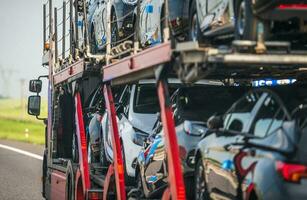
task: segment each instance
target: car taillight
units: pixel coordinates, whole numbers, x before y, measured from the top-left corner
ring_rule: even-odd
[[[298,10],[307,9],[307,4],[279,4],[281,5],[277,6],[278,9],[283,10]]]
[[[276,164],[276,168],[279,173],[281,174],[285,181],[294,182],[298,183],[303,178],[307,178],[307,166],[296,164],[291,164],[285,163],[278,161]]]

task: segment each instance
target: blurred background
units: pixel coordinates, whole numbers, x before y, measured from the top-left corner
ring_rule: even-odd
[[[42,144],[44,136],[44,126],[42,122],[37,120],[33,117],[27,115],[27,97],[30,95],[28,91],[28,83],[30,79],[35,79],[40,75],[44,75],[48,73],[48,69],[41,67],[42,51],[43,46],[42,41],[42,6],[45,1],[39,0],[0,0],[0,19],[1,23],[0,34],[0,139],[9,139],[25,141],[37,144]],[[46,116],[47,92],[46,88],[47,84],[44,82],[42,93],[42,103],[43,105],[42,116]]]

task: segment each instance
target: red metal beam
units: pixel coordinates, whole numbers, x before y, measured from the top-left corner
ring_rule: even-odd
[[[113,64],[108,65],[103,68],[103,82],[107,82],[114,79],[122,77],[126,75],[130,75],[138,72],[148,68],[153,68],[153,67],[171,60],[171,46],[169,42],[167,42],[148,49],[141,52],[135,55],[122,59],[119,61]]]
[[[110,165],[108,169],[108,171],[104,182],[103,195],[103,200],[107,200],[108,198],[108,193],[110,186],[110,182],[112,181],[112,177],[114,174],[114,166],[112,165]]]
[[[182,171],[181,167],[181,163],[179,155],[179,151],[176,133],[175,130],[175,124],[173,118],[173,114],[170,101],[166,82],[161,79],[158,83],[158,94],[160,103],[161,113],[161,118],[163,126],[165,142],[166,150],[167,150],[168,168],[169,177],[168,178],[171,195],[171,199],[181,200],[185,200],[186,198],[185,190]],[[168,192],[170,191],[166,190],[166,194],[162,196],[165,198],[169,197]]]
[[[59,84],[60,83],[68,80],[68,79],[81,73],[84,71],[84,60],[81,60],[75,63],[63,70],[55,74],[53,78],[54,84],[55,85]]]
[[[83,118],[83,113],[82,108],[81,97],[79,92],[78,91],[75,95],[75,106],[76,112],[75,116],[76,120],[76,130],[78,141],[79,158],[79,162],[82,179],[84,194],[86,194],[87,190],[90,189],[90,176],[88,164],[87,145],[86,135],[85,132]]]
[[[110,166],[110,167],[114,168],[116,185],[117,199],[124,200],[126,200],[125,182],[124,175],[124,169],[122,155],[120,145],[120,141],[117,123],[116,116],[115,106],[111,89],[110,85],[106,84],[105,83],[104,90],[104,94],[106,105],[106,109],[108,113],[111,128],[110,129],[112,133],[112,137],[113,157],[113,165],[115,166]],[[109,188],[110,181],[106,181],[104,185],[104,188]],[[106,196],[108,195],[104,195],[104,197]]]

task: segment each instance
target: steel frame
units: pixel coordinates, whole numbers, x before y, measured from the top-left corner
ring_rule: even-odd
[[[85,131],[84,127],[83,116],[82,106],[80,93],[76,91],[75,98],[75,106],[76,111],[75,115],[76,121],[76,128],[77,126],[76,132],[78,139],[78,145],[79,157],[79,161],[81,176],[83,187],[83,194],[86,195],[87,191],[90,189],[91,185],[90,180],[90,176],[88,163],[87,148],[87,143]]]
[[[179,151],[176,132],[175,131],[175,125],[173,117],[173,113],[169,96],[166,78],[158,81],[158,95],[160,104],[161,114],[161,118],[163,126],[164,135],[165,143],[165,147],[167,151],[168,170],[169,178],[168,176],[169,184],[169,189],[166,190],[162,200],[166,200],[172,198],[178,200],[182,200],[186,199],[185,189],[184,184],[182,171],[180,159],[179,155]]]
[[[113,154],[113,162],[109,167],[107,175],[107,179],[105,180],[104,187],[104,200],[107,200],[108,195],[107,193],[111,183],[111,176],[115,176],[116,187],[117,199],[124,200],[126,199],[125,181],[124,170],[122,152],[121,154],[120,140],[118,128],[117,124],[115,106],[112,93],[111,87],[107,82],[104,86],[103,90],[105,99],[106,107],[107,112],[109,117],[110,123],[111,128],[110,129],[112,133]]]

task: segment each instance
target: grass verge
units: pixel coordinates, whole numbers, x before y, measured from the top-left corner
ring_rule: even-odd
[[[23,102],[27,102],[25,101],[16,100],[10,99],[2,99],[0,102],[0,139],[16,140],[19,141],[37,144],[44,144],[44,140],[45,126],[42,121],[37,120],[35,117],[27,115],[25,110],[27,105],[21,106]],[[42,101],[42,110],[43,116],[46,116],[46,101]]]

